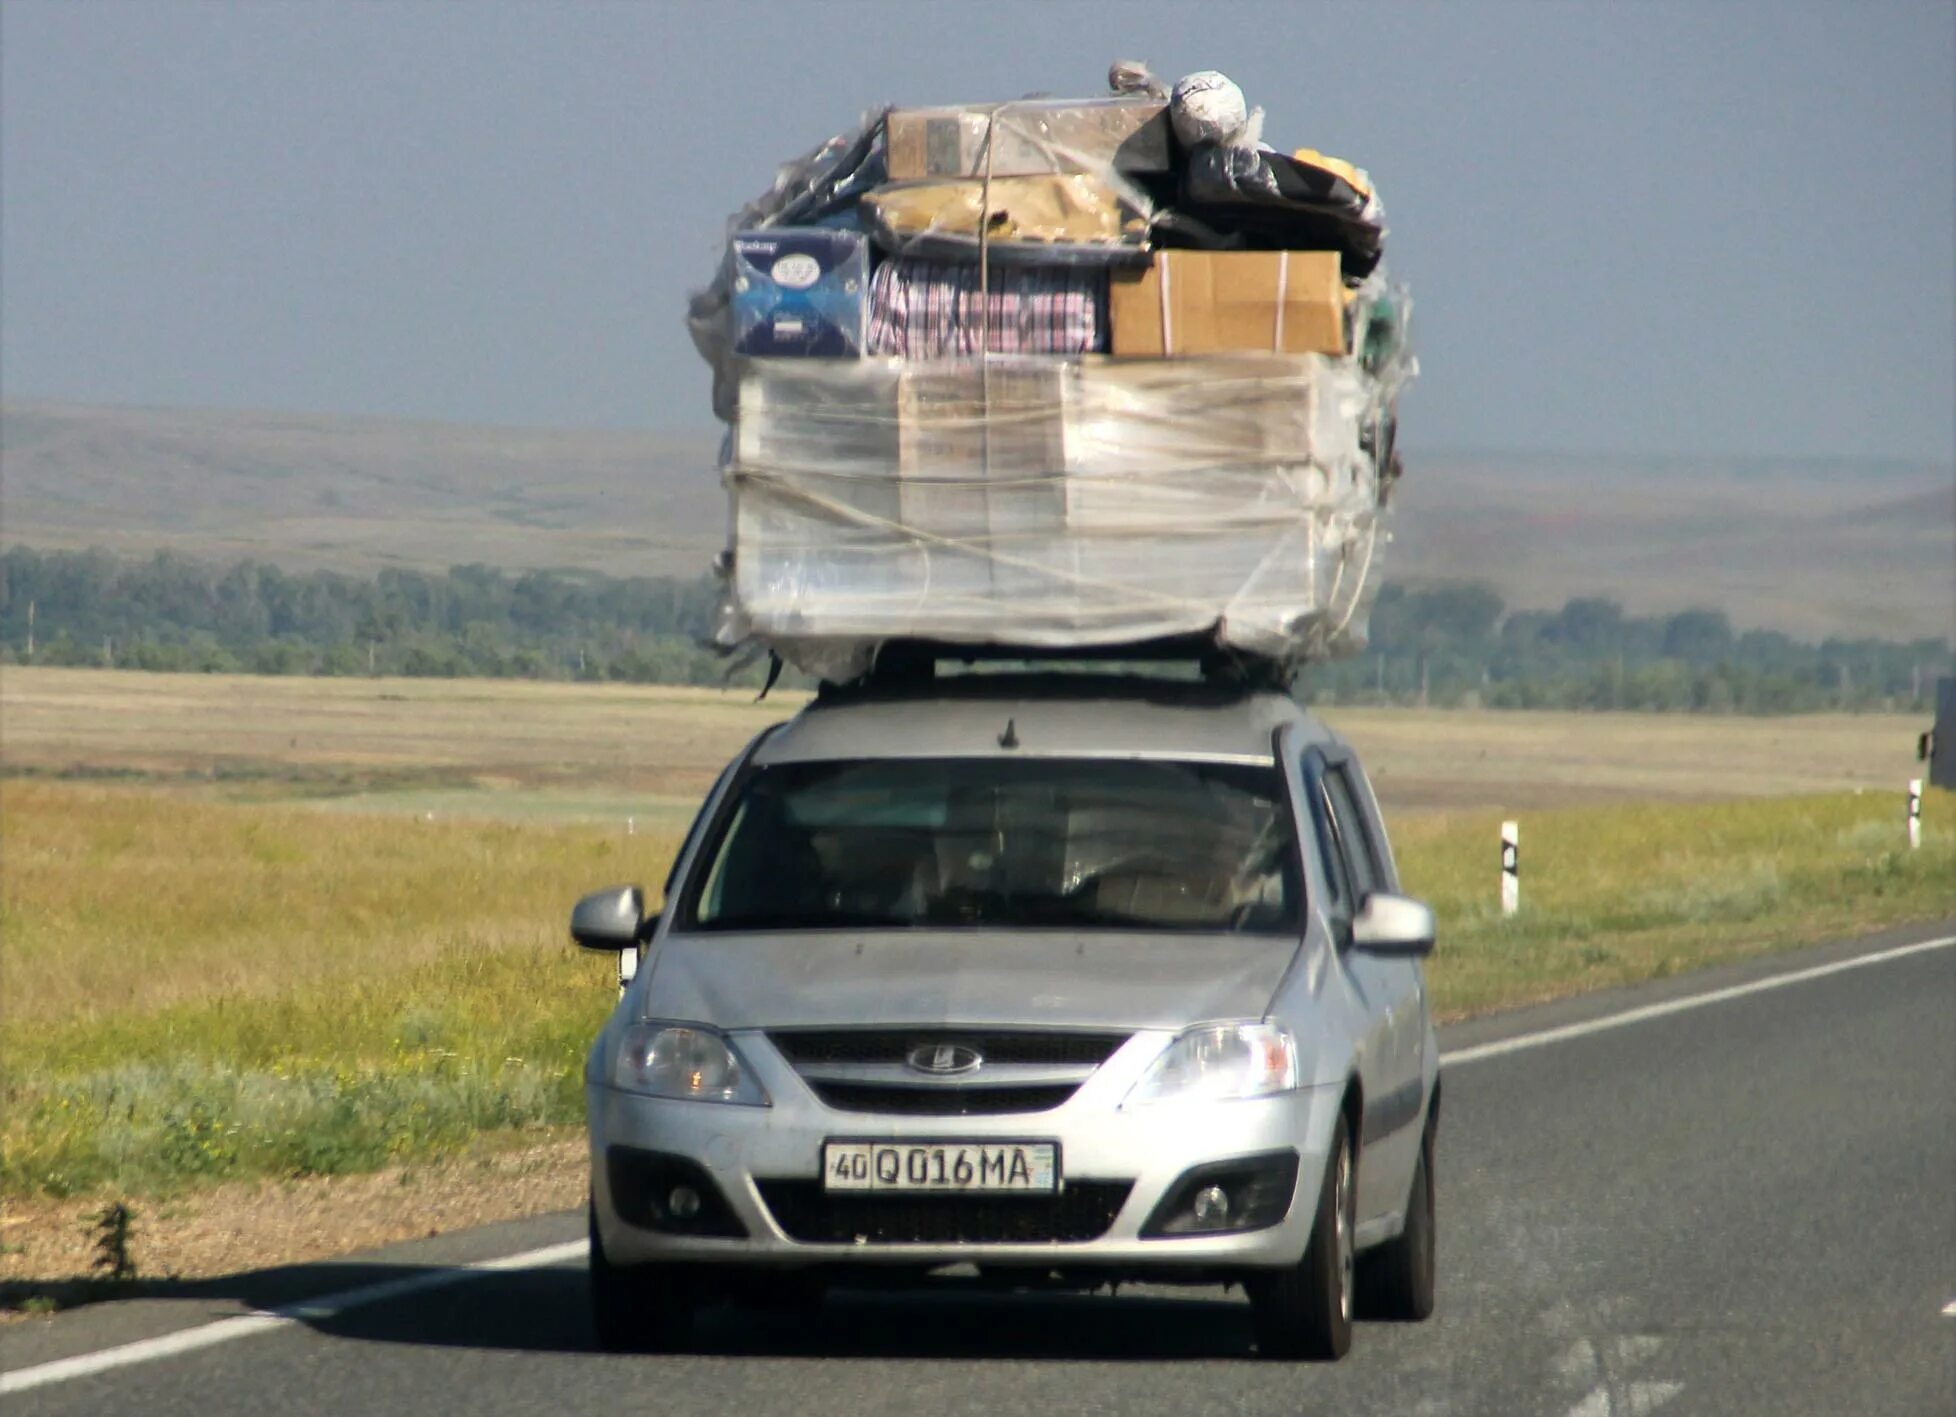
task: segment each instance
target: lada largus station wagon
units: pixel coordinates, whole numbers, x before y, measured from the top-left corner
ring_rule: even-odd
[[[637,971],[589,1055],[591,1290],[599,1339],[612,1348],[684,1346],[695,1311],[721,1299],[815,1298],[831,1282],[927,1283],[951,1270],[1005,1287],[1092,1286],[1119,1281],[1244,1285],[1262,1354],[1335,1359],[1348,1349],[1355,1312],[1417,1321],[1433,1309],[1437,1053],[1420,958],[1433,947],[1432,912],[1403,895],[1372,792],[1352,750],[1282,692],[1115,676],[978,674],[825,691],[796,718],[759,736],[722,774],[678,855],[660,913],[646,918],[636,886],[586,896],[571,919],[578,944],[638,953]]]

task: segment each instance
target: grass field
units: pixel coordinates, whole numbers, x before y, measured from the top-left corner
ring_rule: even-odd
[[[727,754],[794,704],[698,691],[517,684],[230,679],[9,669],[0,681],[5,851],[0,866],[5,1083],[0,1098],[0,1196],[168,1194],[231,1178],[361,1172],[576,1121],[581,1053],[611,1003],[610,960],[579,955],[564,941],[564,910],[582,890],[629,879],[657,888],[687,812]],[[1545,715],[1339,713],[1397,807],[1394,837],[1409,888],[1434,902],[1443,926],[1431,973],[1437,1006],[1453,1014],[1683,970],[1717,959],[1911,919],[1956,916],[1956,800],[1931,794],[1921,851],[1905,850],[1898,785],[1909,772],[1900,719],[1741,721]],[[1510,921],[1494,910],[1497,821],[1523,820],[1525,910]]]
[[[123,779],[224,800],[308,799],[348,810],[601,820],[689,814],[720,768],[755,732],[795,712],[804,697],[779,693],[758,704],[745,691],[512,681],[323,679],[151,674],[9,666],[0,672],[0,754],[9,772],[83,779]],[[1325,716],[1361,748],[1388,809],[1483,807],[1512,810],[1657,799],[1686,801],[1869,789],[1898,793],[1911,776],[1919,716],[1811,715],[1785,718],[1340,709]]]

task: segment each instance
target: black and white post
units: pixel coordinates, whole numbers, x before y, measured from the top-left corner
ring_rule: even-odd
[[[1519,909],[1518,862],[1518,822],[1504,821],[1501,828],[1501,909],[1504,916],[1514,915]]]
[[[1921,835],[1922,779],[1911,779],[1908,784],[1907,817],[1906,821],[1908,844],[1911,850],[1919,849]]]

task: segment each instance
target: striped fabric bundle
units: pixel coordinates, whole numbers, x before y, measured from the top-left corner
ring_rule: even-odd
[[[979,355],[984,338],[978,266],[897,257],[879,264],[871,281],[865,348],[868,354],[923,359]],[[1102,352],[1107,348],[1108,288],[1105,270],[1076,266],[992,266],[988,275],[989,353],[1066,355]]]

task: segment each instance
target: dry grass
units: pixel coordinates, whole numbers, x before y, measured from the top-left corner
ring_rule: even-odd
[[[444,959],[559,951],[568,901],[612,880],[643,879],[656,886],[677,843],[671,830],[639,832],[578,827],[544,830],[503,823],[428,822],[407,817],[339,818],[290,806],[234,806],[173,798],[130,787],[12,780],[0,786],[0,810],[6,819],[6,859],[0,882],[8,1026],[91,1020],[214,1000],[301,994],[433,966]]]
[[[131,1284],[118,1284],[93,1275],[100,1197],[11,1196],[0,1207],[0,1323],[32,1312],[114,1296],[224,1294],[223,1286],[187,1287],[190,1282],[324,1259],[335,1255],[582,1205],[588,1183],[588,1149],[579,1129],[564,1128],[515,1147],[485,1147],[434,1162],[389,1166],[363,1175],[234,1181],[135,1209],[129,1251],[139,1274]]]
[[[1901,799],[1907,779],[1925,776],[1914,755],[1918,734],[1929,725],[1921,716],[1824,714],[1781,717],[1335,708],[1323,716],[1358,747],[1388,810],[1480,808],[1511,813],[1573,805],[1658,800],[1699,802],[1723,799],[1871,790]]]
[[[798,710],[805,697],[783,692],[757,704],[746,691],[476,680],[347,680],[148,674],[10,666],[0,671],[0,755],[11,773],[135,779],[198,796],[237,799],[302,798],[358,812],[394,811],[479,818],[684,822],[722,765],[756,732]],[[1339,708],[1324,715],[1362,749],[1381,796],[1392,811],[1483,807],[1511,811],[1653,799],[1686,801],[1858,790],[1898,793],[1908,777],[1922,775],[1912,751],[1923,721],[1907,715],[1817,715],[1776,718]]]
[[[229,796],[314,796],[465,788],[492,791],[498,789],[595,789],[691,807],[738,748],[762,728],[794,713],[801,699],[779,694],[757,705],[748,691],[512,681],[412,679],[311,679],[163,674],[9,666],[0,671],[0,755],[10,773],[137,778]]]

